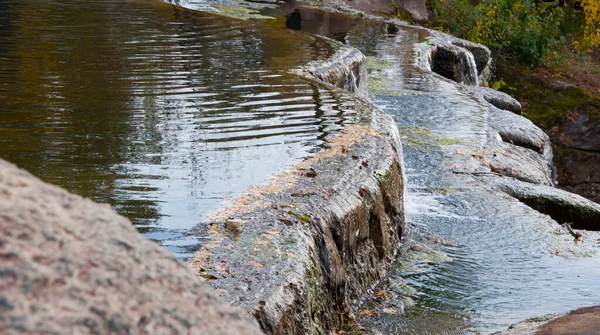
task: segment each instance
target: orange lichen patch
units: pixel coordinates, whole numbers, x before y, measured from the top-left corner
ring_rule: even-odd
[[[213,223],[222,222],[233,217],[243,214],[250,213],[259,209],[267,208],[273,204],[267,199],[267,195],[285,192],[293,189],[298,186],[300,179],[304,177],[304,173],[299,173],[299,171],[310,171],[311,167],[317,162],[324,159],[344,155],[350,151],[352,145],[369,136],[381,137],[381,133],[379,130],[360,125],[352,125],[345,128],[343,132],[335,136],[327,142],[331,145],[325,150],[320,152],[314,156],[276,174],[271,175],[266,183],[262,185],[252,185],[245,191],[228,200],[224,207],[208,214],[209,219],[208,223]]]

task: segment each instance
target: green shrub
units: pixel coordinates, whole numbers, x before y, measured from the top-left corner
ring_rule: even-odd
[[[504,51],[523,62],[539,66],[543,61],[548,48],[552,46],[560,36],[556,36],[560,31],[560,24],[563,19],[563,12],[557,3],[537,2],[530,0],[431,0],[429,4],[432,11],[437,14],[437,24],[447,26],[448,30],[454,35]]]

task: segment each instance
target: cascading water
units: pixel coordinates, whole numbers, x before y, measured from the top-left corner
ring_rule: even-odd
[[[460,48],[464,50],[461,57],[462,67],[461,83],[463,83],[467,85],[478,86],[480,85],[479,76],[477,72],[477,68],[474,56],[468,49]]]
[[[407,180],[405,211],[408,249],[386,283],[378,288],[377,303],[364,305],[364,309],[379,313],[376,318],[365,316],[358,319],[367,326],[386,334],[459,334],[486,333],[506,329],[509,325],[525,318],[572,309],[580,306],[600,303],[595,291],[600,264],[597,258],[585,256],[594,254],[594,247],[575,245],[569,235],[558,233],[556,222],[503,193],[498,193],[481,182],[476,173],[470,176],[463,171],[481,166],[468,152],[490,144],[487,107],[465,93],[464,88],[421,69],[429,67],[434,70],[438,56],[438,65],[444,65],[445,77],[467,85],[479,85],[482,79],[477,75],[476,61],[481,63],[481,74],[486,71],[490,59],[476,59],[469,49],[454,45],[446,36],[430,36],[414,28],[401,28],[395,36],[389,36],[383,24],[362,22],[354,24],[361,29],[347,31],[348,41],[368,56],[371,65],[369,81],[376,84],[369,94],[375,102],[396,119],[403,143]],[[365,36],[364,31],[380,31],[380,36]],[[479,46],[477,55],[485,55],[490,51]],[[587,240],[592,242],[599,237],[590,232]],[[543,158],[550,159],[551,151],[543,150]],[[310,21],[304,21],[302,27],[310,30]],[[568,259],[554,253],[568,253]],[[324,26],[320,20],[314,25]],[[329,21],[328,28],[335,29]],[[419,65],[415,66],[414,54]]]

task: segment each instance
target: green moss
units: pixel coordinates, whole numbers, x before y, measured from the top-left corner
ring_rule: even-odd
[[[444,146],[463,144],[459,140],[441,137],[437,136],[430,131],[432,130],[422,127],[401,127],[399,129],[403,143],[416,148],[422,151],[432,151],[440,149]]]
[[[428,263],[443,263],[450,262],[453,260],[446,253],[439,251],[433,249],[425,245],[421,244],[416,244],[411,247],[407,255],[407,259],[413,262],[430,264]]]
[[[394,63],[385,59],[377,57],[371,56],[366,56],[366,60],[367,68],[370,69],[379,70],[390,69],[394,67],[395,65]]]
[[[593,121],[595,120],[600,124],[600,98],[579,87],[558,83],[551,84],[537,77],[533,69],[522,66],[518,66],[515,68],[505,69],[501,70],[503,78],[499,88],[500,90],[513,96],[521,102],[523,106],[523,115],[542,128],[549,129],[558,122],[570,112],[587,113]]]
[[[266,20],[271,19],[275,19],[272,17],[259,14],[257,10],[245,7],[241,7],[229,5],[213,5],[211,6],[218,10],[217,14],[224,16],[229,17],[246,20],[251,19]]]
[[[380,77],[369,76],[368,82],[367,86],[370,94],[373,95],[379,95],[392,96],[399,95],[392,88],[392,84],[393,84],[392,80],[386,78]]]
[[[459,140],[447,138],[439,137],[436,138],[437,143],[443,146],[444,145],[459,145],[463,143]]]

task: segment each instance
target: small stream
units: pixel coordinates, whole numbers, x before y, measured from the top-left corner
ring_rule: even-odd
[[[427,31],[406,27],[391,28],[383,23],[302,9],[302,30],[338,39],[359,49],[368,57],[370,97],[396,120],[403,140],[408,189],[406,204],[407,235],[402,255],[388,279],[375,290],[374,298],[366,302],[362,309],[376,312],[378,317],[360,316],[359,321],[369,329],[386,334],[478,334],[506,330],[509,325],[525,319],[600,303],[600,259],[597,255],[600,250],[600,235],[596,232],[584,232],[588,246],[578,245],[550,218],[533,210],[510,196],[491,191],[484,181],[474,176],[453,174],[450,168],[469,163],[458,152],[480,147],[489,142],[487,110],[454,82],[423,71],[414,65],[415,44],[426,42]]]

